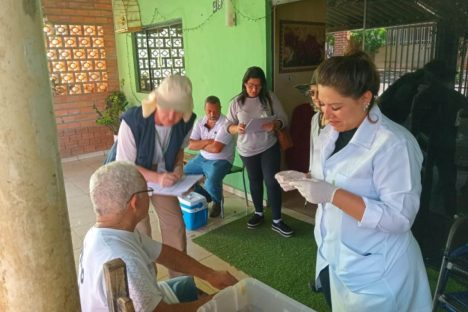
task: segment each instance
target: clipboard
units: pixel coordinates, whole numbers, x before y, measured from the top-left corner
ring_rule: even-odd
[[[187,192],[193,185],[203,178],[203,175],[184,175],[177,183],[173,185],[168,187],[164,187],[158,184],[151,182],[147,183],[148,187],[153,188],[153,193],[161,195],[180,196]]]
[[[245,128],[245,132],[248,133],[260,132],[264,132],[265,130],[262,128],[263,124],[270,122],[275,120],[277,118],[274,116],[270,116],[268,117],[252,119],[248,122]]]

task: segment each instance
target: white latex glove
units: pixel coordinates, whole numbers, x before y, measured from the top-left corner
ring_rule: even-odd
[[[296,181],[290,182],[290,185],[298,189],[301,194],[308,202],[316,204],[321,203],[332,202],[335,193],[338,188],[331,184],[322,180],[318,180],[311,178],[313,179],[303,179]]]
[[[275,178],[278,182],[283,190],[287,192],[295,189],[295,187],[290,185],[290,182],[300,180],[306,177],[306,174],[302,172],[291,170],[285,170],[287,171],[283,171],[276,173]]]

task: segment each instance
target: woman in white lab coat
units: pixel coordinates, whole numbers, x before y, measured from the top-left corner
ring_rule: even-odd
[[[316,215],[314,232],[317,244],[316,281],[317,285],[329,283],[333,311],[431,311],[431,297],[425,268],[419,246],[410,231],[419,207],[422,155],[416,140],[406,129],[386,118],[373,103],[379,88],[379,77],[374,65],[363,52],[354,55],[333,57],[325,61],[318,67],[317,78],[320,106],[329,123],[321,132],[317,142],[318,148],[311,171],[312,179],[304,178],[287,182],[283,179],[279,184],[296,187],[308,201],[319,204]]]

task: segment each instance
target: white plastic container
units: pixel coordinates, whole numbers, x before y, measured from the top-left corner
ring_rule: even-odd
[[[206,303],[197,310],[199,312],[313,312],[316,311],[298,302],[263,283],[253,278],[247,278],[240,281],[235,285],[222,290],[213,297],[213,299]]]
[[[205,197],[195,192],[192,192],[187,195],[182,197],[178,197],[178,198],[183,215],[184,222],[187,230],[195,230],[207,224],[208,215],[207,202]]]

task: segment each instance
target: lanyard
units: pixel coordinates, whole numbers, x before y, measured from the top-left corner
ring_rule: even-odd
[[[162,152],[162,154],[163,158],[167,151],[169,143],[170,140],[167,140],[165,146],[163,146],[162,141],[157,129],[154,130],[156,130],[155,133],[156,143],[160,148]],[[172,130],[173,129],[169,130],[172,131]],[[170,138],[170,135],[169,136]]]

